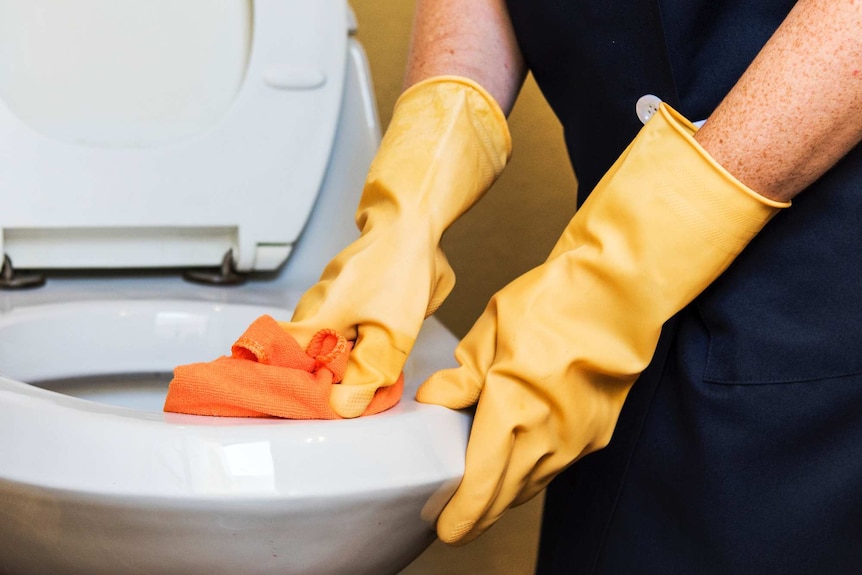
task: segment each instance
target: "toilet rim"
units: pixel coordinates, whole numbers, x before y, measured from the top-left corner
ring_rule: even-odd
[[[0,481],[10,481],[42,487],[97,494],[178,499],[202,499],[232,497],[252,499],[327,497],[457,482],[463,472],[463,460],[471,416],[434,405],[420,404],[413,399],[416,386],[436,369],[454,339],[437,320],[427,322],[411,358],[402,401],[388,412],[352,420],[320,421],[293,421],[273,419],[221,418],[149,412],[98,403],[46,390],[0,373]],[[234,338],[238,333],[233,326],[262,311],[277,311],[272,306],[175,300],[115,300],[111,301],[58,303],[21,307],[0,314],[0,337],[5,360],[15,353],[9,336],[37,327],[40,332],[46,324],[85,318],[98,325],[99,314],[144,322],[161,312],[176,313],[179,308],[194,317],[226,319],[218,329],[227,329]]]

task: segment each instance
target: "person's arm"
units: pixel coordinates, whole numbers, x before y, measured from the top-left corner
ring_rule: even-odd
[[[507,164],[512,146],[503,108],[510,108],[523,78],[523,64],[502,4],[494,0],[420,2],[407,87],[396,102],[393,114],[368,173],[355,219],[362,235],[343,250],[324,269],[321,280],[301,297],[291,321],[280,324],[305,348],[319,329],[334,329],[355,343],[341,383],[331,386],[329,398],[331,409],[344,418],[364,414],[381,388],[396,385],[425,317],[433,313],[451,291],[455,278],[439,243],[446,228],[483,196]]]
[[[628,391],[652,359],[662,326],[716,280],[786,202],[829,169],[862,139],[862,2],[801,0],[737,85],[700,131],[664,103],[605,175],[570,222],[547,261],[500,290],[455,351],[460,367],[435,373],[418,389],[417,400],[457,408],[476,406],[462,481],[436,522],[438,535],[446,543],[465,543],[480,535],[511,506],[523,503],[543,489],[555,475],[582,456],[608,445]]]
[[[862,139],[862,1],[801,0],[794,8],[739,81],[695,137],[711,156],[741,181],[764,196],[781,201],[789,200],[822,175]]]
[[[510,112],[526,74],[526,66],[515,38],[504,0],[417,0],[405,87],[435,76],[452,75],[467,77],[484,87],[495,99],[506,114]]]

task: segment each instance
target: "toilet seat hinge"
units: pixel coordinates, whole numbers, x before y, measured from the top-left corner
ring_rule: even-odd
[[[243,284],[246,280],[245,276],[237,273],[233,260],[233,250],[229,249],[225,254],[222,260],[220,267],[214,271],[188,270],[183,275],[184,279],[192,282],[213,285],[221,285],[223,286]]]
[[[0,289],[20,289],[40,287],[45,283],[46,279],[43,274],[23,274],[16,272],[8,255],[4,253],[2,267],[0,267]]]

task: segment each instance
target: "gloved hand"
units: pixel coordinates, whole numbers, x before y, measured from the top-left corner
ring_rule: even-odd
[[[629,389],[651,359],[663,324],[716,279],[783,204],[766,199],[744,186],[718,165],[692,138],[696,128],[664,104],[600,182],[567,227],[548,260],[499,291],[455,351],[461,367],[435,373],[418,389],[417,400],[460,409],[478,403],[466,455],[466,468],[461,484],[438,519],[437,533],[445,543],[466,542],[480,535],[510,507],[527,501],[545,487],[554,476],[577,459],[608,444]]]
[[[491,96],[471,80],[457,77],[437,77],[413,85],[398,99],[392,119],[371,166],[356,215],[362,236],[336,256],[326,267],[319,282],[303,295],[290,322],[281,324],[303,347],[320,328],[336,329],[355,343],[342,383],[332,387],[330,405],[341,417],[356,417],[363,412],[379,387],[390,385],[397,381],[424,319],[435,311],[454,286],[454,275],[439,245],[444,230],[483,195],[507,163],[512,145],[505,116]]]

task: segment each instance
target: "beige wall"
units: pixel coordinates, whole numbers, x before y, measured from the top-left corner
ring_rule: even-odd
[[[444,249],[456,273],[457,282],[454,292],[436,314],[456,335],[463,336],[482,311],[490,296],[509,281],[541,262],[574,212],[575,184],[566,156],[560,127],[531,78],[522,93],[510,118],[514,147],[512,161],[504,174],[482,201],[450,228],[444,239]],[[376,92],[381,121],[385,129],[391,116],[391,109],[402,88],[414,2],[406,0],[350,0],[359,21],[359,39],[367,51]]]

